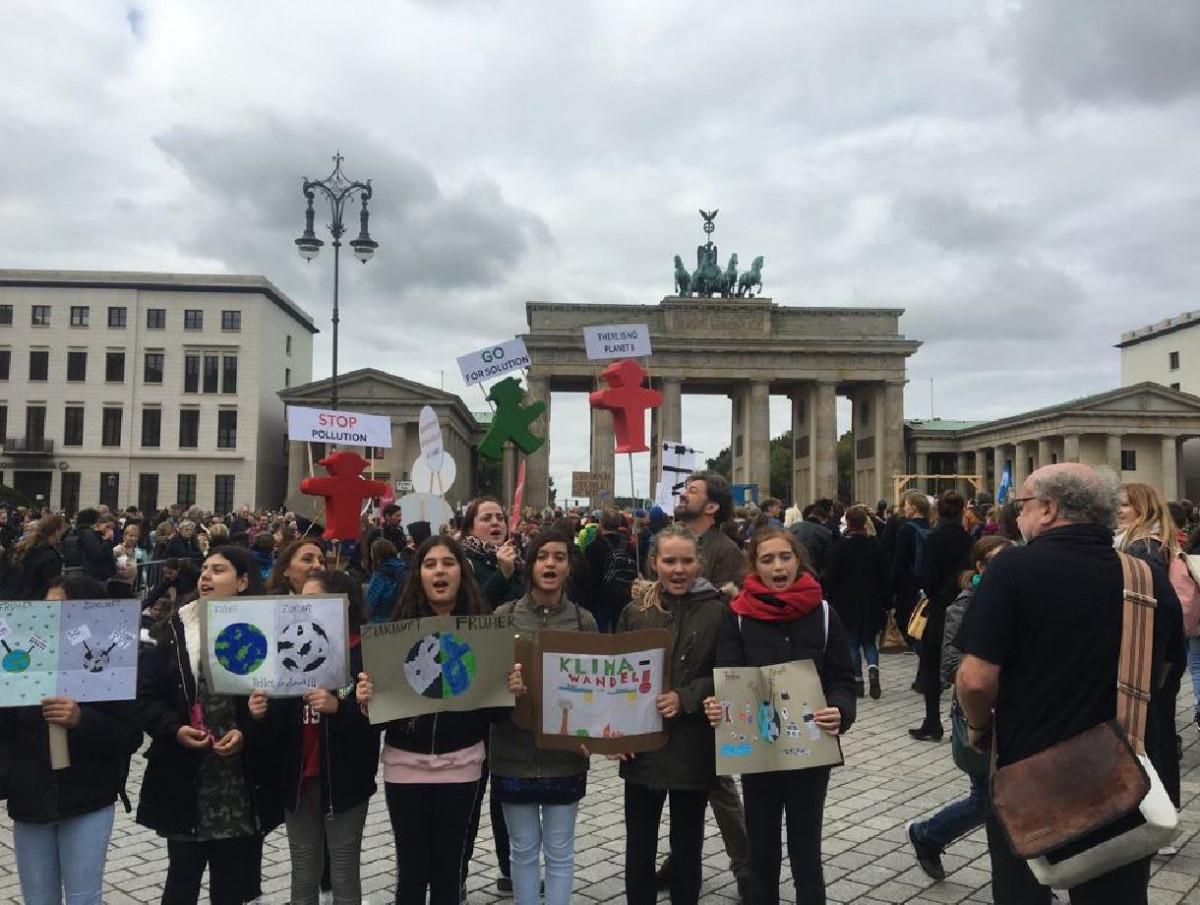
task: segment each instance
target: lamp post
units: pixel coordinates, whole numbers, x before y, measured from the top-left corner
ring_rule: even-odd
[[[350,180],[341,172],[343,158],[339,151],[333,158],[336,167],[326,180],[310,180],[304,176],[302,191],[307,200],[304,233],[294,241],[299,253],[307,262],[313,260],[325,243],[314,234],[314,200],[317,192],[321,192],[330,203],[331,219],[328,228],[333,238],[334,260],[334,287],[333,291],[331,409],[338,409],[338,352],[340,254],[341,238],[344,233],[343,214],[347,203],[357,198],[360,202],[360,232],[357,238],[349,242],[357,259],[365,264],[373,255],[378,245],[368,234],[368,202],[372,195],[371,179],[364,182]]]

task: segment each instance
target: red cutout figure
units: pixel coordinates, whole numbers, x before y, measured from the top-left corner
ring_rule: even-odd
[[[322,537],[328,540],[361,540],[360,517],[363,499],[383,496],[389,488],[385,482],[363,479],[362,472],[370,463],[355,452],[338,451],[320,460],[319,464],[326,468],[329,476],[307,478],[301,481],[300,489],[304,494],[324,496],[325,500],[325,515],[326,527]]]
[[[662,394],[655,390],[641,387],[642,382],[646,375],[641,366],[634,360],[623,360],[609,365],[601,372],[601,376],[610,388],[589,393],[589,403],[594,408],[609,410],[612,414],[617,453],[645,452],[650,450],[645,441],[645,411],[662,404]]]

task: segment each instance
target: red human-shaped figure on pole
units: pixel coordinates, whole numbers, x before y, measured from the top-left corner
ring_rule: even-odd
[[[360,521],[363,501],[370,498],[381,497],[388,491],[386,482],[369,480],[362,477],[362,472],[370,463],[354,451],[338,451],[320,460],[319,464],[326,468],[328,476],[307,478],[301,481],[300,490],[306,494],[324,497],[326,527],[322,537],[328,540],[361,540]]]
[[[641,386],[647,374],[635,360],[622,360],[608,365],[601,373],[601,378],[608,384],[608,388],[589,393],[589,402],[592,407],[611,411],[616,442],[616,453],[644,452],[650,450],[645,441],[645,411],[660,406],[663,398],[661,392]]]

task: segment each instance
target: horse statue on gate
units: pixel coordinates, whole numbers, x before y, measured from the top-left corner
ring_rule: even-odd
[[[723,280],[723,274],[717,259],[717,247],[710,242],[706,244],[697,246],[697,268],[691,276],[691,289],[699,296],[704,297],[721,292]]]
[[[737,253],[733,253],[730,258],[727,267],[722,276],[722,283],[720,293],[723,298],[729,298],[733,297],[737,289],[738,281],[738,257]]]
[[[691,279],[690,275],[684,266],[681,258],[678,254],[674,256],[675,278],[675,287],[679,296],[688,296],[690,289]]]
[[[756,256],[753,260],[750,270],[740,276],[737,285],[737,298],[748,296],[753,298],[755,294],[753,290],[757,286],[758,292],[762,291],[762,281],[761,274],[764,263],[764,256]]]

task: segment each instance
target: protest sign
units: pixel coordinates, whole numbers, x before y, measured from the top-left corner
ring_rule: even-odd
[[[661,477],[657,485],[655,505],[660,506],[665,512],[672,513],[677,505],[687,477],[696,471],[696,451],[678,442],[664,441],[660,445],[661,463]]]
[[[655,701],[667,688],[671,640],[667,629],[650,629],[612,635],[589,632],[541,631],[535,640],[521,643],[522,665],[529,698],[525,720],[532,719],[538,747],[576,751],[582,742],[594,753],[638,752],[659,749],[666,741],[666,732]]]
[[[841,764],[843,759],[839,740],[820,729],[814,722],[814,712],[826,706],[820,678],[811,659],[761,667],[715,668],[714,673],[716,695],[725,713],[715,732],[717,774],[722,775],[783,771]]]
[[[648,324],[628,324],[626,325],[608,325],[583,327],[587,359],[592,360],[600,360],[651,356],[651,342]]]
[[[571,496],[576,498],[593,497],[598,497],[613,486],[613,475],[609,473],[573,471],[572,475]]]
[[[136,697],[137,656],[141,606],[137,600],[0,602],[0,675],[0,708],[37,704],[43,697],[66,696],[79,702],[129,700]]]
[[[204,667],[216,693],[246,695],[259,688],[274,697],[301,696],[315,688],[337,689],[349,684],[348,627],[348,599],[343,595],[303,595],[299,596],[250,596],[203,601],[201,612],[202,643],[205,654]]]
[[[468,386],[498,377],[515,370],[526,369],[531,366],[531,360],[523,339],[518,337],[509,341],[460,356],[456,360],[459,366],[464,383]]]
[[[287,409],[288,439],[297,441],[388,448],[392,448],[391,420],[387,416],[323,409],[310,408],[288,405]]]
[[[364,670],[371,676],[374,691],[368,710],[372,725],[442,711],[463,711],[492,707],[512,707],[513,695],[507,690],[507,676],[514,663],[514,618],[510,615],[487,615],[426,617],[366,625],[361,629]]]

